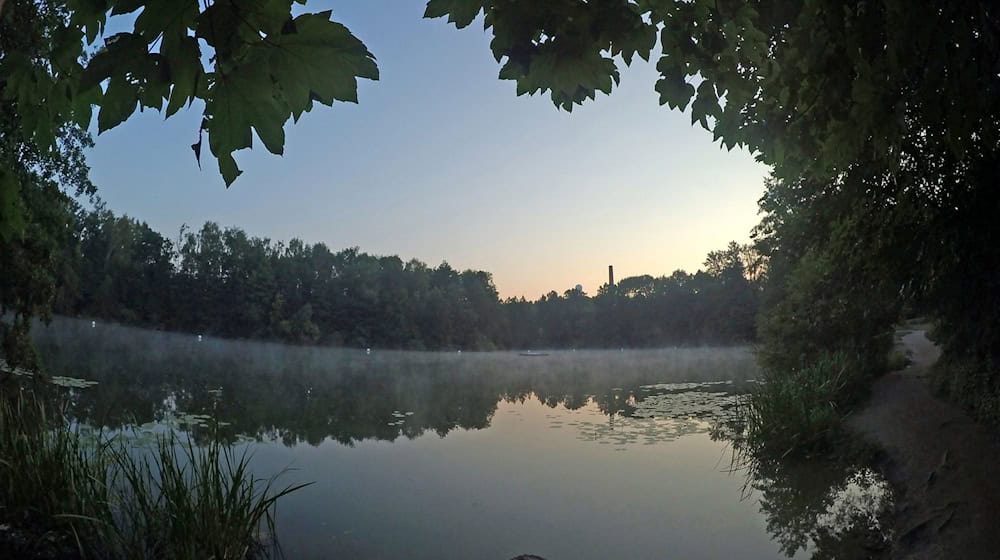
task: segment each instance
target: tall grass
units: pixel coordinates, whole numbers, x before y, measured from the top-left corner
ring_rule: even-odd
[[[99,434],[92,438],[68,428],[64,418],[34,396],[18,391],[14,394],[0,394],[0,521],[29,524],[49,532],[67,535],[84,558],[237,559],[268,557],[276,550],[274,513],[277,500],[306,485],[275,487],[276,477],[255,478],[249,470],[250,455],[214,440],[202,448],[171,433],[156,436],[153,446],[137,446],[130,439]]]
[[[100,519],[108,519],[111,500],[107,476],[113,472],[112,459],[106,447],[85,445],[78,434],[62,427],[58,414],[54,415],[36,397],[18,392],[14,395],[0,394],[0,519],[9,522],[27,524],[36,529],[71,535],[78,548],[89,547],[93,525]]]
[[[749,449],[783,456],[794,453],[809,454],[823,447],[838,431],[847,406],[857,401],[868,377],[858,363],[842,352],[822,354],[812,363],[796,369],[779,371],[765,370],[759,383],[743,402],[738,415],[744,445]]]
[[[123,478],[121,508],[111,541],[121,544],[120,556],[128,558],[144,557],[165,558],[244,558],[267,554],[266,544],[275,534],[274,507],[280,498],[306,485],[287,486],[277,492],[274,487],[275,478],[255,479],[248,469],[250,457],[245,450],[238,453],[232,448],[215,442],[200,450],[189,441],[181,442],[171,435],[159,437],[153,455],[136,457],[133,449],[115,448],[116,463]]]

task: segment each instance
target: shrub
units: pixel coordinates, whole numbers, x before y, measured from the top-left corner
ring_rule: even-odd
[[[937,390],[951,400],[968,411],[970,415],[978,421],[1000,428],[1000,378],[997,374],[997,369],[990,359],[976,359],[971,357],[959,358],[943,357],[935,366],[933,372],[933,381]]]

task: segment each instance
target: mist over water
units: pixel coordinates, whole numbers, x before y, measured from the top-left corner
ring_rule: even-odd
[[[854,501],[822,518],[839,485],[858,484],[857,469],[837,471],[808,493],[820,505],[804,512],[782,508],[776,515],[760,502],[783,472],[757,472],[757,480],[731,468],[732,449],[719,426],[731,419],[740,397],[758,373],[749,347],[600,351],[553,351],[544,356],[524,356],[516,352],[417,352],[311,347],[201,337],[60,318],[34,333],[47,372],[98,382],[93,387],[71,389],[71,415],[92,427],[156,430],[168,425],[192,434],[197,442],[218,435],[252,450],[254,470],[263,477],[291,466],[282,483],[315,482],[313,486],[284,498],[278,507],[280,541],[288,558],[508,558],[527,552],[549,558],[775,558],[787,554],[808,557],[816,526],[853,519]],[[791,534],[773,521],[789,515]]]

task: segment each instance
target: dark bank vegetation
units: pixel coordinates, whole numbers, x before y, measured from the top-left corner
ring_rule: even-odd
[[[275,487],[276,478],[256,479],[249,469],[250,455],[211,438],[200,447],[170,431],[144,440],[127,433],[96,433],[82,425],[69,427],[56,398],[38,396],[7,381],[0,391],[0,522],[21,532],[20,543],[6,535],[0,535],[0,549],[16,557],[35,557],[46,549],[53,557],[194,559],[207,557],[238,560],[269,556],[276,550],[274,512],[276,500],[302,486]]]
[[[996,418],[1000,332],[1000,227],[994,217],[1000,209],[998,135],[1000,78],[994,70],[1000,57],[1000,16],[989,2],[901,4],[895,2],[765,3],[754,6],[748,21],[732,26],[732,17],[750,6],[737,2],[708,6],[675,4],[668,30],[691,32],[693,40],[679,39],[661,61],[665,87],[697,72],[704,80],[695,88],[661,90],[669,104],[676,95],[710,120],[706,126],[724,139],[753,148],[774,170],[761,203],[762,219],[756,230],[758,247],[769,263],[758,334],[767,384],[752,402],[762,417],[776,417],[762,433],[785,451],[781,426],[801,425],[803,450],[827,446],[829,438],[815,438],[804,432],[812,425],[817,433],[829,433],[828,412],[839,418],[862,404],[869,380],[887,369],[894,327],[907,311],[929,317],[935,325],[935,338],[943,350],[940,385],[953,397],[966,401],[980,418]],[[828,392],[807,414],[787,397],[798,391],[808,400]],[[768,61],[753,61],[754,44],[767,49]],[[753,38],[738,31],[740,25],[761,32]],[[714,105],[724,92],[725,107]]]

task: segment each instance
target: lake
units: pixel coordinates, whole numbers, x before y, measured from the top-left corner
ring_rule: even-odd
[[[216,434],[252,451],[254,469],[262,477],[284,470],[279,486],[307,481],[312,485],[283,499],[278,505],[278,538],[286,558],[419,559],[507,559],[529,553],[548,559],[682,559],[816,557],[836,552],[838,557],[865,558],[871,542],[885,537],[878,518],[889,502],[888,487],[876,473],[857,463],[786,465],[777,461],[733,465],[734,450],[727,435],[742,393],[750,387],[758,371],[749,348],[680,348],[649,350],[564,350],[526,357],[516,352],[446,353],[299,347],[168,333],[60,318],[48,328],[39,326],[34,335],[48,373],[96,382],[94,386],[69,388],[72,415],[86,425],[151,432],[171,427],[200,440]]]

